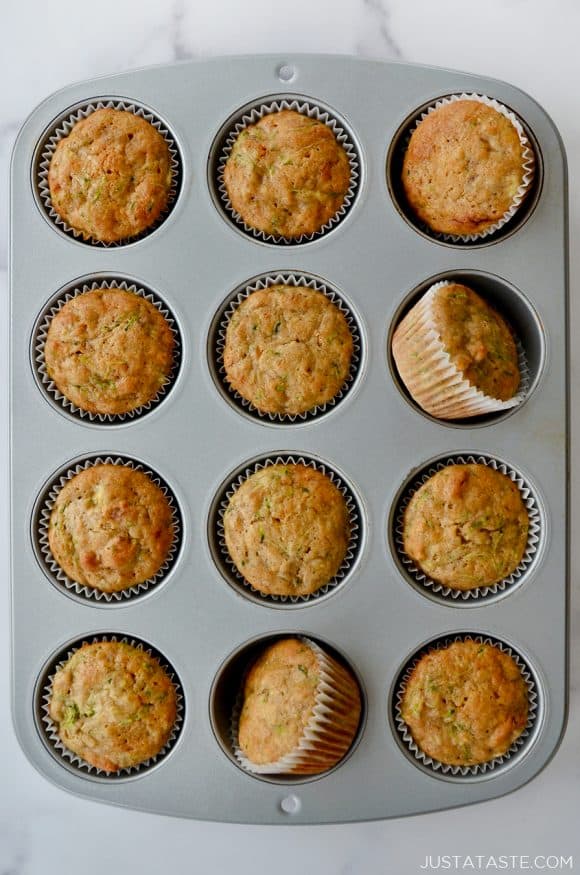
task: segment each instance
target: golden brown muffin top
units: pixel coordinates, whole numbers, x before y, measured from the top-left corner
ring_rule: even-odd
[[[51,513],[48,534],[50,549],[54,558],[71,580],[105,592],[116,592],[143,582],[154,576],[166,560],[174,538],[171,507],[162,490],[144,473],[126,466],[106,463],[88,467],[67,481],[58,494]]]
[[[463,284],[452,283],[440,287],[432,298],[430,307],[435,329],[439,335],[442,343],[453,364],[471,384],[493,398],[508,400],[517,392],[520,380],[516,345],[511,331],[502,317],[474,291]]]
[[[125,414],[151,401],[167,382],[173,360],[174,338],[166,319],[151,302],[134,293],[116,288],[95,290],[78,295],[66,303],[50,322],[44,352],[47,374],[63,395],[84,411],[101,414]]]
[[[228,324],[223,358],[227,381],[237,392],[263,413],[298,414],[330,401],[344,385],[349,373],[353,347],[352,335],[344,314],[322,292],[307,288],[284,285],[276,285],[266,289],[254,291],[237,307]]]
[[[295,638],[281,640],[270,646],[261,654],[249,671],[244,686],[243,705],[239,721],[239,746],[247,758],[255,764],[273,763],[290,753],[297,747],[312,716],[318,691],[319,679],[319,665],[317,655],[307,643]]]
[[[138,765],[159,753],[168,740],[177,716],[177,698],[173,683],[155,658],[127,643],[106,641],[89,644],[85,643],[54,675],[49,711],[50,716],[57,725],[60,739],[67,748],[98,769],[111,772]]]
[[[506,753],[525,728],[528,717],[528,696],[526,683],[518,666],[512,657],[495,646],[470,640],[456,642],[444,648],[432,651],[421,657],[406,683],[401,705],[401,713],[418,747],[427,755],[445,764],[466,766],[487,762]]]
[[[403,540],[404,551],[429,578],[452,589],[467,590],[491,585],[505,578],[515,570],[524,556],[528,534],[528,514],[517,486],[508,476],[481,463],[449,465],[429,478],[413,495],[404,513]]]
[[[224,168],[224,181],[231,204],[248,226],[271,235],[292,238],[316,232],[335,215],[342,205],[350,184],[350,169],[348,156],[330,128],[322,122],[292,110],[282,110],[267,115],[242,130],[236,139]]]
[[[97,110],[75,124],[69,135],[58,142],[49,166],[48,179],[52,206],[62,219],[85,238],[109,243],[135,236],[151,226],[166,208],[172,179],[170,150],[164,137],[147,121],[131,112],[107,108]]]
[[[233,495],[224,514],[224,530],[227,549],[237,569],[254,588],[267,595],[301,596],[313,593],[329,582],[337,573],[347,552],[349,537],[349,522],[346,501],[339,490],[325,474],[301,463],[272,465],[259,470],[246,479]]]
[[[429,113],[413,131],[403,162],[402,181],[408,203],[419,218],[434,231],[459,236],[482,233],[500,220],[512,205],[524,177],[522,146],[516,129],[510,120],[499,111],[478,101],[463,99],[442,106]]]

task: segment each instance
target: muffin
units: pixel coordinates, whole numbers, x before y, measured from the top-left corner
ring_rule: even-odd
[[[430,579],[454,590],[464,591],[493,585],[507,577],[519,566],[527,547],[529,518],[518,487],[508,476],[484,464],[453,464],[445,467],[429,478],[412,496],[404,512],[403,529],[403,550]]]
[[[224,167],[223,179],[231,205],[247,226],[267,234],[291,239],[318,232],[341,208],[350,185],[350,168],[348,156],[330,128],[322,122],[292,110],[281,110],[263,116],[257,123],[246,126],[237,136]]]
[[[264,595],[289,596],[307,596],[319,590],[336,575],[347,553],[350,533],[349,514],[345,498],[327,475],[306,464],[273,464],[258,470],[246,479],[233,494],[224,513],[223,522],[226,546],[233,563],[247,582]]]
[[[246,677],[243,689],[243,701],[239,718],[236,754],[244,767],[251,771],[264,773],[315,774],[326,771],[342,759],[351,746],[359,725],[361,713],[361,701],[358,683],[349,672],[314,643],[304,638],[289,638],[280,640],[266,648],[251,667]]]
[[[505,754],[526,728],[529,707],[527,684],[515,660],[496,646],[468,639],[455,642],[444,648],[431,650],[419,659],[405,684],[400,708],[401,714],[418,748],[427,756],[447,765],[468,766],[488,762]]]
[[[173,683],[156,659],[137,647],[116,640],[83,644],[55,674],[52,682],[49,711],[63,745],[88,763],[103,771],[112,772],[133,767],[157,755],[167,743],[177,718],[177,696]]]
[[[457,419],[505,410],[518,404],[522,396],[517,394],[522,382],[515,339],[504,318],[472,289],[461,283],[446,281],[433,285],[404,317],[393,334],[392,352],[400,377],[412,397],[423,410],[440,419]]]
[[[66,398],[82,410],[97,414],[126,414],[153,400],[168,382],[173,363],[174,339],[172,331],[165,318],[151,302],[137,294],[117,288],[103,288],[80,294],[68,301],[50,321],[44,351],[44,356],[47,375]]]
[[[129,111],[106,108],[97,110],[76,123],[69,134],[58,142],[50,162],[48,180],[52,207],[61,219],[86,239],[109,243],[136,236],[153,225],[167,207],[172,180],[171,156],[168,144],[162,135],[151,123]]]
[[[402,184],[409,205],[418,218],[434,232],[460,236],[478,235],[489,231],[507,214],[523,191],[527,178],[527,170],[524,166],[532,156],[530,150],[522,144],[520,134],[512,121],[497,109],[478,100],[462,98],[437,106],[422,119],[412,133],[403,161]]]
[[[225,377],[231,387],[263,413],[278,414],[300,414],[331,401],[342,388],[349,375],[353,349],[352,335],[344,314],[324,293],[309,288],[286,285],[275,285],[252,293],[239,304],[228,323],[223,354]]]
[[[53,557],[68,577],[75,582],[108,593],[124,590],[152,578],[163,565],[173,544],[174,532],[171,507],[164,493],[145,473],[126,466],[106,463],[89,466],[68,480],[58,493],[51,512],[48,533],[49,546]]]

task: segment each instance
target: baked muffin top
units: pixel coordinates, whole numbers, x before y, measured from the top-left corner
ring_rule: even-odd
[[[456,464],[447,466],[429,478],[413,495],[404,513],[403,538],[404,551],[429,578],[454,590],[468,590],[493,584],[505,578],[515,570],[524,556],[528,534],[528,514],[517,486],[508,476],[483,464]]]
[[[418,125],[412,133],[403,162],[402,181],[407,200],[416,215],[434,231],[461,236],[482,233],[499,221],[512,205],[524,177],[522,146],[516,129],[510,120],[494,108],[475,100],[462,99],[444,105],[430,112]]]
[[[224,530],[227,549],[237,569],[254,588],[267,595],[301,596],[314,593],[335,576],[347,552],[349,537],[348,509],[343,495],[325,474],[305,464],[272,465],[259,470],[246,479],[232,496],[224,515]]]
[[[236,138],[224,169],[224,180],[231,206],[248,226],[271,235],[292,238],[316,232],[335,215],[342,205],[350,184],[350,169],[348,156],[330,128],[322,122],[292,110],[282,110],[264,116],[257,122],[244,128]]]
[[[50,322],[44,352],[47,374],[62,394],[81,409],[98,414],[125,414],[151,401],[167,382],[172,367],[174,344],[173,334],[165,318],[151,302],[134,293],[116,288],[88,291],[66,302]]]
[[[106,108],[97,110],[75,124],[69,135],[58,142],[49,166],[48,179],[52,206],[62,219],[85,238],[109,243],[135,236],[151,226],[166,208],[172,179],[170,150],[164,138],[148,121],[128,111]]]
[[[342,387],[349,374],[353,348],[352,335],[344,314],[322,292],[307,288],[284,285],[276,285],[266,289],[254,291],[237,307],[228,324],[223,357],[227,382],[243,397],[264,413],[299,414],[330,401]]]
[[[48,535],[50,549],[54,558],[69,578],[79,583],[106,592],[116,592],[133,586],[151,578],[162,566],[172,545],[174,536],[171,508],[162,490],[143,472],[121,465],[107,463],[90,466],[68,480],[59,492],[51,512]]]
[[[274,763],[294,750],[298,745],[311,718],[316,701],[320,677],[318,659],[312,648],[304,641],[295,638],[283,639],[268,647],[259,657],[249,671],[244,684],[243,703],[239,721],[239,747],[248,759],[255,764]]]
[[[58,733],[64,746],[98,769],[112,772],[137,765],[158,754],[168,740],[177,716],[177,699],[174,685],[157,660],[140,649],[126,643],[105,641],[82,645],[54,675],[49,709],[50,716],[58,727]]]
[[[472,640],[456,641],[447,647],[432,651],[421,657],[406,683],[401,705],[401,713],[418,747],[427,755],[445,764],[467,766],[486,762],[506,753],[525,728],[528,717],[528,696],[526,683],[518,666],[512,657],[491,644],[482,644]]]

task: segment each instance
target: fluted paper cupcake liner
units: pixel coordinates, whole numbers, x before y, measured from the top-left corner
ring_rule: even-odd
[[[286,95],[267,102],[257,102],[243,111],[237,120],[232,122],[230,130],[226,135],[224,144],[218,158],[215,183],[219,200],[227,215],[234,223],[248,235],[267,243],[278,245],[298,245],[317,239],[335,227],[347,214],[357,194],[360,182],[360,159],[357,148],[352,137],[346,130],[341,122],[329,110],[299,96]],[[292,237],[279,236],[260,231],[247,224],[231,204],[224,179],[225,166],[238,136],[245,128],[256,123],[265,116],[283,110],[292,110],[324,123],[332,132],[347,154],[350,168],[350,183],[342,204],[335,214],[315,232]]]
[[[414,400],[426,413],[443,420],[461,419],[506,411],[520,405],[529,391],[530,375],[525,352],[519,339],[515,337],[520,375],[520,382],[517,393],[510,399],[503,401],[488,395],[469,382],[455,365],[445,348],[436,329],[432,311],[433,299],[439,289],[453,284],[446,280],[435,283],[430,287],[399,324],[393,338],[393,353],[396,363],[395,346],[398,342],[406,351],[411,353],[409,367],[405,373],[399,372],[407,389]]]
[[[92,423],[105,425],[118,424],[139,418],[153,409],[164,399],[176,380],[181,362],[181,336],[174,316],[164,303],[151,291],[121,278],[110,276],[105,280],[86,282],[79,286],[69,287],[57,294],[39,316],[32,336],[32,360],[35,376],[40,389],[50,402],[78,418]],[[117,288],[137,295],[155,306],[164,318],[172,333],[174,341],[173,359],[171,368],[165,381],[154,397],[147,402],[124,414],[105,414],[90,412],[79,407],[62,394],[47,372],[44,354],[47,337],[52,320],[69,301],[86,292],[113,288]]]
[[[63,761],[84,777],[96,778],[113,782],[132,777],[148,770],[162,762],[170,752],[178,738],[182,728],[184,717],[184,697],[181,683],[175,671],[162,654],[143,641],[113,634],[100,634],[82,639],[67,649],[66,654],[57,656],[51,668],[47,679],[37,692],[37,706],[40,716],[40,729],[47,745],[57,760]],[[85,643],[95,644],[102,642],[119,642],[135,647],[155,659],[171,680],[176,693],[177,714],[173,728],[167,741],[155,756],[134,766],[124,768],[114,772],[108,772],[91,764],[66,747],[60,738],[57,725],[50,716],[50,704],[52,696],[52,686],[56,674]]]
[[[270,273],[262,275],[239,291],[230,299],[222,313],[214,335],[214,351],[216,372],[222,386],[235,404],[245,412],[261,420],[284,424],[309,421],[327,412],[337,405],[351,389],[359,370],[361,357],[361,332],[354,316],[339,294],[327,284],[308,274],[296,272],[290,273]],[[352,336],[353,350],[348,374],[342,386],[332,399],[299,414],[267,413],[261,411],[250,401],[242,396],[227,380],[223,358],[228,326],[239,305],[254,292],[280,284],[298,287],[303,287],[321,292],[337,307],[345,318]]]
[[[123,246],[144,238],[157,229],[167,218],[175,205],[181,185],[182,172],[180,155],[175,140],[163,121],[148,108],[135,101],[110,98],[103,98],[84,102],[63,114],[53,122],[40,147],[40,153],[34,169],[34,186],[38,201],[49,220],[68,236],[87,245],[106,248]],[[62,139],[68,136],[77,122],[88,117],[98,109],[113,109],[131,112],[149,122],[163,137],[169,148],[171,167],[171,182],[166,207],[155,222],[138,234],[117,241],[107,242],[94,239],[73,228],[57,213],[52,204],[48,179],[48,174],[51,160],[58,144]]]
[[[353,567],[360,551],[361,541],[362,515],[353,492],[330,466],[306,456],[285,454],[269,456],[247,467],[227,485],[219,502],[215,522],[218,548],[223,570],[231,581],[259,598],[266,604],[271,603],[280,606],[313,603],[340,585],[348,575]],[[344,497],[347,509],[349,525],[349,539],[346,554],[337,572],[331,580],[315,592],[307,595],[291,596],[283,596],[263,593],[252,586],[238,570],[229,553],[225,539],[224,516],[231,499],[239,487],[252,475],[258,471],[276,464],[286,465],[301,464],[312,468],[326,475]]]
[[[169,573],[177,557],[181,545],[182,529],[181,515],[176,498],[168,484],[157,474],[138,462],[125,456],[114,456],[108,455],[92,457],[58,472],[50,484],[44,488],[39,498],[33,516],[33,536],[40,564],[49,578],[57,587],[88,601],[114,606],[143,595],[161,582]],[[171,509],[173,533],[173,540],[164,562],[152,577],[140,583],[116,592],[105,592],[93,587],[79,583],[69,578],[53,556],[50,547],[48,537],[51,513],[59,493],[68,481],[81,472],[89,468],[101,464],[111,464],[127,467],[146,474],[153,483],[161,489]]]
[[[433,464],[416,479],[399,500],[395,521],[394,541],[398,558],[403,568],[412,581],[427,589],[442,600],[463,602],[489,599],[502,593],[523,579],[533,563],[540,544],[541,530],[541,519],[538,504],[532,488],[520,474],[509,466],[491,457],[480,455],[455,455]],[[528,515],[528,536],[524,554],[519,564],[510,575],[491,585],[478,587],[468,590],[453,589],[433,580],[419,568],[404,551],[404,517],[406,509],[416,491],[435,474],[448,466],[457,464],[483,464],[509,477],[517,486]]]
[[[460,634],[444,638],[423,648],[413,656],[401,674],[395,689],[393,705],[396,730],[403,745],[417,763],[438,775],[456,778],[471,778],[484,775],[508,764],[511,759],[523,749],[530,738],[537,721],[539,709],[539,695],[537,686],[531,669],[521,656],[505,643],[486,635],[468,634]],[[494,646],[512,658],[520,669],[528,691],[528,718],[525,728],[505,753],[485,762],[469,766],[452,765],[446,764],[424,753],[416,743],[401,713],[402,702],[406,684],[421,658],[432,651],[445,648],[456,642],[468,640]]]
[[[457,235],[435,231],[423,222],[419,223],[421,228],[429,236],[453,243],[460,243],[479,242],[500,230],[516,213],[529,192],[534,178],[536,161],[534,151],[520,119],[509,109],[495,99],[481,94],[463,92],[441,98],[422,112],[413,125],[409,135],[409,140],[412,133],[428,115],[445,105],[464,100],[477,101],[501,113],[512,123],[518,135],[522,150],[522,162],[523,176],[520,184],[509,208],[500,219],[491,226],[483,231],[477,233],[462,235]]]
[[[271,763],[255,764],[246,757],[239,746],[239,723],[243,702],[243,682],[234,705],[231,722],[231,743],[234,754],[239,764],[244,770],[257,775],[303,775],[318,774],[335,766],[347,754],[353,743],[360,721],[360,716],[355,720],[356,705],[361,699],[353,694],[353,689],[359,686],[354,678],[340,665],[323,651],[321,647],[309,638],[296,636],[313,650],[318,660],[319,678],[315,706],[298,745],[292,752]]]

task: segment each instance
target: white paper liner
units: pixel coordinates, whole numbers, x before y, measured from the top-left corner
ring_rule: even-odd
[[[254,763],[247,758],[239,747],[239,721],[243,704],[243,682],[240,688],[232,713],[230,738],[233,752],[239,764],[245,770],[256,775],[318,774],[335,766],[348,752],[352,746],[360,721],[360,713],[356,721],[345,722],[345,712],[354,701],[352,690],[353,684],[358,687],[356,680],[341,666],[325,653],[317,643],[303,636],[295,636],[312,649],[317,657],[320,676],[314,709],[298,745],[293,751],[274,762],[259,764]]]
[[[126,280],[112,276],[105,280],[89,282],[66,291],[49,305],[41,315],[34,332],[32,345],[34,370],[37,381],[44,394],[53,403],[82,420],[98,424],[116,424],[141,417],[159,404],[165,397],[177,378],[181,362],[181,337],[175,318],[162,301],[153,292]],[[131,292],[153,304],[164,318],[172,333],[174,342],[173,362],[165,382],[148,402],[124,414],[104,414],[91,412],[80,408],[63,395],[48,375],[44,357],[45,344],[52,319],[60,312],[66,303],[78,296],[90,291],[115,288]]]
[[[399,369],[394,353],[395,339],[401,328],[401,344],[408,349],[412,346],[415,351],[416,372],[404,375],[399,371],[402,381],[413,398],[426,413],[443,420],[451,420],[467,418],[506,411],[520,405],[529,391],[530,375],[524,348],[515,334],[520,382],[517,393],[510,399],[503,401],[488,395],[469,382],[455,366],[446,350],[436,329],[432,309],[433,300],[438,290],[455,283],[446,279],[432,285],[398,325],[393,340],[393,356]]]
[[[166,482],[157,474],[136,461],[124,456],[108,456],[92,457],[57,474],[51,484],[43,490],[43,499],[35,514],[35,532],[37,545],[42,567],[55,584],[85,599],[107,605],[115,605],[144,594],[163,580],[171,569],[176,559],[181,545],[182,529],[181,515],[175,496]],[[161,490],[169,504],[172,516],[173,540],[164,562],[152,577],[140,583],[116,592],[105,592],[93,587],[76,582],[69,578],[53,556],[50,548],[48,536],[51,513],[60,491],[69,480],[82,471],[99,464],[112,464],[127,467],[145,474]]]
[[[410,660],[399,679],[395,692],[393,705],[396,729],[405,747],[421,765],[441,775],[468,778],[481,775],[494,770],[505,764],[524,747],[536,722],[538,714],[538,690],[531,670],[522,657],[503,642],[488,636],[472,634],[457,634],[440,640],[423,648]],[[419,748],[401,714],[401,709],[405,686],[421,657],[432,651],[443,649],[458,641],[471,640],[479,644],[488,644],[496,647],[514,660],[521,672],[528,689],[528,718],[525,728],[504,754],[482,763],[469,766],[449,765],[429,756]]]
[[[223,572],[227,574],[230,581],[257,596],[266,603],[274,603],[278,605],[291,605],[314,602],[341,584],[346,578],[354,564],[360,550],[362,517],[358,504],[352,491],[335,471],[327,465],[302,455],[271,455],[248,467],[228,484],[217,509],[215,525],[219,550],[223,565]],[[335,576],[327,583],[311,594],[294,596],[267,594],[255,589],[238,570],[229,553],[225,539],[224,522],[224,515],[232,497],[239,487],[253,474],[260,470],[276,464],[286,465],[301,464],[325,474],[343,496],[347,507],[349,527],[349,539],[345,556]]]
[[[413,132],[428,115],[445,105],[464,100],[476,101],[496,110],[506,117],[512,123],[518,134],[522,150],[522,157],[523,177],[510,207],[498,221],[483,231],[476,233],[464,235],[457,235],[435,231],[419,219],[421,229],[430,236],[452,243],[478,242],[500,230],[515,215],[530,189],[533,181],[535,170],[535,157],[533,149],[521,122],[515,114],[498,101],[485,95],[464,92],[441,98],[422,112],[411,128],[409,139]]]
[[[41,720],[41,726],[45,739],[56,758],[63,759],[85,776],[96,777],[113,781],[131,777],[156,765],[164,759],[173,747],[181,731],[184,717],[184,699],[182,685],[175,671],[161,654],[140,640],[113,634],[103,634],[84,638],[67,650],[66,654],[55,665],[46,682],[39,692],[39,708]],[[50,703],[52,695],[52,685],[56,674],[85,643],[97,643],[110,641],[128,644],[144,652],[155,660],[168,675],[175,689],[177,710],[175,723],[166,743],[156,755],[134,766],[124,768],[114,772],[108,772],[89,763],[65,746],[58,733],[58,726],[50,717]]]
[[[216,177],[217,193],[227,216],[247,234],[264,242],[277,245],[297,245],[317,239],[337,225],[347,214],[357,194],[360,181],[360,157],[351,135],[347,132],[340,121],[332,115],[330,111],[300,97],[286,96],[263,103],[259,102],[246,109],[237,121],[233,122],[218,159]],[[350,167],[350,183],[342,204],[336,213],[315,232],[294,237],[285,237],[266,233],[246,224],[242,217],[232,206],[224,180],[224,170],[236,139],[243,129],[258,122],[264,116],[282,110],[293,110],[323,123],[330,128],[347,155]]]
[[[218,326],[215,342],[215,353],[217,372],[221,383],[229,395],[241,409],[261,420],[285,424],[292,424],[311,420],[333,408],[350,390],[355,380],[360,366],[361,348],[360,330],[354,316],[338,293],[328,285],[307,274],[293,272],[291,273],[273,273],[265,274],[246,286],[231,299],[223,313]],[[353,339],[353,350],[348,374],[341,388],[330,400],[298,414],[270,413],[263,412],[231,386],[227,379],[223,359],[228,326],[239,305],[255,291],[266,289],[276,285],[285,285],[308,288],[321,292],[338,308],[346,320]]]
[[[35,174],[36,193],[45,213],[52,222],[69,236],[86,245],[106,248],[123,246],[144,238],[153,232],[167,219],[177,199],[181,183],[181,161],[178,149],[174,140],[164,123],[147,108],[135,101],[116,99],[96,99],[85,103],[55,120],[51,131],[46,135]],[[53,208],[48,181],[49,166],[59,141],[68,136],[76,123],[82,119],[86,118],[98,109],[113,109],[131,112],[149,122],[163,137],[169,147],[172,177],[166,207],[156,221],[136,235],[115,241],[107,242],[94,239],[80,231],[71,227]]]
[[[443,600],[449,601],[487,600],[502,593],[508,588],[521,581],[534,561],[539,545],[541,533],[541,520],[539,508],[532,488],[519,473],[504,463],[483,455],[455,455],[433,464],[427,471],[423,471],[419,479],[415,480],[399,500],[395,521],[394,540],[398,558],[404,570],[414,582],[426,588]],[[525,551],[521,561],[510,575],[491,585],[478,587],[468,590],[456,590],[432,580],[421,570],[404,551],[404,517],[406,508],[415,492],[435,474],[448,466],[457,464],[483,464],[507,476],[516,484],[528,514],[528,537]]]

